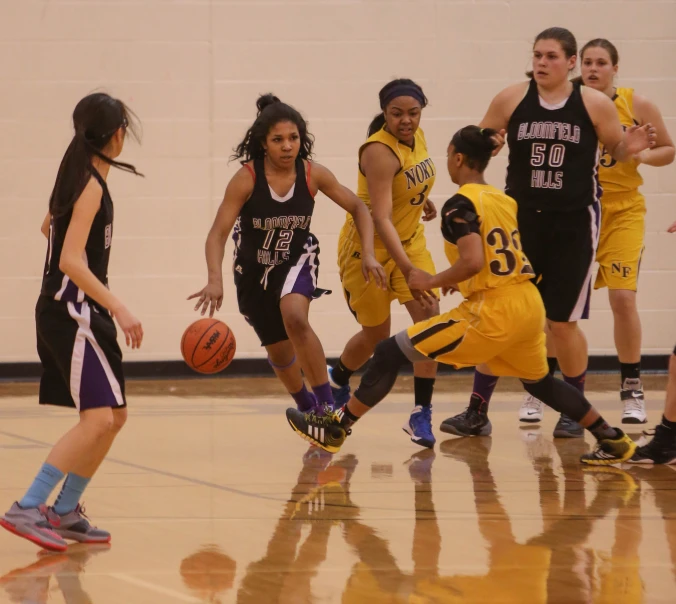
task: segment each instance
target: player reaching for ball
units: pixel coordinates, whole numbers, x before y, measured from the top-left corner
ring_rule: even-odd
[[[205,249],[208,271],[208,285],[187,299],[198,298],[195,309],[213,316],[214,311],[220,309],[223,299],[222,266],[226,241],[232,230],[235,250],[233,267],[239,310],[256,332],[267,352],[270,365],[296,402],[298,409],[308,412],[317,403],[321,406],[334,403],[328,377],[324,351],[308,320],[310,301],[327,292],[317,288],[319,261],[319,246],[316,238],[310,231],[316,192],[320,191],[353,216],[362,244],[362,271],[367,280],[373,278],[379,287],[385,288],[384,272],[374,255],[374,227],[369,211],[360,199],[340,183],[328,169],[311,161],[313,139],[300,112],[267,93],[257,100],[258,116],[241,143],[237,147],[232,158],[241,160],[242,167],[229,182],[223,200],[207,237]],[[307,390],[301,370],[307,377],[313,392]]]
[[[142,325],[108,288],[107,277],[113,226],[113,204],[106,182],[110,165],[138,175],[134,165],[114,161],[121,152],[130,123],[130,112],[122,102],[100,92],[83,98],[73,112],[75,134],[62,160],[41,231],[49,239],[41,291],[36,308],[37,347],[43,370],[39,394],[39,403],[78,408],[80,420],[52,449],[34,481],[22,499],[15,503],[0,521],[4,528],[49,550],[66,551],[66,539],[87,543],[106,543],[110,541],[110,533],[91,526],[79,502],[82,493],[106,455],[127,417],[121,350],[117,342],[114,317],[132,348],[140,347],[143,337]],[[46,507],[47,498],[65,475],[66,481],[53,507]]]

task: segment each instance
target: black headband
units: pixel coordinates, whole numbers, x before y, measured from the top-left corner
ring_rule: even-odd
[[[400,84],[395,86],[380,97],[380,106],[382,110],[395,98],[403,96],[409,96],[414,98],[424,107],[426,103],[424,95],[420,89],[416,86],[405,84]]]

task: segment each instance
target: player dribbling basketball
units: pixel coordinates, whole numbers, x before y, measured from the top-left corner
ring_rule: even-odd
[[[316,194],[319,190],[353,216],[364,251],[361,260],[363,276],[383,288],[384,274],[373,253],[373,223],[367,208],[353,193],[339,183],[328,169],[311,161],[313,141],[304,119],[297,110],[268,93],[257,100],[258,116],[232,157],[241,160],[242,167],[231,180],[206,241],[208,285],[189,298],[199,298],[195,309],[212,314],[221,307],[223,298],[222,267],[225,244],[232,230],[235,243],[234,274],[239,310],[253,328],[267,351],[270,364],[301,410],[308,411],[317,403],[321,406],[334,403],[328,377],[324,350],[308,319],[310,301],[326,292],[317,288],[319,264],[319,243],[310,230]],[[308,392],[302,373],[307,377],[313,392]]]

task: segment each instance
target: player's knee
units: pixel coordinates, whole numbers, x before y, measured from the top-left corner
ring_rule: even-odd
[[[548,321],[547,325],[553,337],[560,340],[565,340],[573,338],[577,335],[579,328],[577,322],[562,322]]]
[[[380,325],[373,327],[363,327],[362,329],[371,346],[375,349],[378,344],[386,339],[390,336],[390,323],[388,321]]]
[[[637,312],[636,296],[636,292],[628,290],[611,290],[609,296],[609,300],[612,311],[615,315],[626,316]]]
[[[294,312],[288,314],[283,317],[285,329],[290,337],[297,337],[305,335],[311,329],[308,318],[303,312]]]
[[[669,378],[672,380],[676,380],[676,349],[674,353],[674,354],[671,355],[669,363]]]
[[[84,411],[81,415],[81,422],[85,427],[88,433],[95,439],[100,439],[108,437],[114,430],[115,421],[113,415],[113,410],[109,407],[101,407]]]
[[[127,408],[126,407],[122,408],[113,410],[113,423],[112,430],[115,434],[119,433],[124,426],[127,420]]]

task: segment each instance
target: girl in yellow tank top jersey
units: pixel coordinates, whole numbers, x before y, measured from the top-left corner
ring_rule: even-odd
[[[430,360],[460,368],[485,364],[492,375],[519,377],[527,392],[590,431],[598,441],[597,449],[580,457],[582,462],[591,465],[610,465],[629,459],[637,447],[621,430],[609,426],[578,389],[550,375],[547,362],[544,330],[545,310],[541,295],[533,283],[534,271],[522,248],[515,200],[484,181],[484,172],[496,147],[495,130],[468,125],[455,134],[448,148],[448,171],[454,183],[460,186],[458,193],[446,202],[441,212],[442,232],[451,268],[434,275],[417,268],[411,269],[408,279],[409,286],[422,292],[437,288],[460,291],[465,298],[460,305],[445,313],[420,322],[379,343],[359,386],[346,404],[335,413],[321,416],[291,408],[285,413],[291,428],[304,439],[334,454],[338,451],[357,420],[388,395],[401,368],[411,363]],[[486,414],[470,406],[466,413],[466,422],[472,427],[481,425],[490,430]],[[451,419],[440,426],[442,431],[458,434]]]
[[[397,79],[384,86],[379,93],[381,112],[372,122],[368,131],[369,138],[359,149],[358,195],[370,209],[374,220],[376,258],[386,271],[386,288],[380,288],[372,281],[366,281],[360,269],[361,245],[352,219],[349,215],[340,233],[338,248],[339,272],[346,300],[351,311],[362,328],[347,344],[338,362],[329,372],[336,404],[343,404],[350,398],[349,377],[372,356],[376,345],[390,334],[390,304],[395,299],[405,306],[414,322],[439,314],[438,298],[435,293],[411,289],[407,278],[414,268],[435,273],[433,261],[427,248],[422,220],[432,220],[437,214],[429,198],[436,176],[436,169],[428,151],[423,131],[419,127],[422,110],[428,102],[420,86],[408,79]],[[436,362],[421,362],[414,365],[415,407],[404,429],[415,443],[425,447],[433,447],[435,440],[431,430],[431,399],[436,373]]]
[[[594,288],[608,287],[610,304],[613,312],[615,343],[621,368],[621,400],[624,404],[623,423],[646,423],[647,419],[640,375],[641,343],[641,327],[636,300],[638,274],[644,246],[645,218],[646,207],[644,198],[638,190],[643,181],[637,167],[641,164],[664,167],[674,160],[674,145],[667,131],[660,110],[645,97],[635,94],[633,88],[614,87],[614,78],[618,70],[618,52],[614,45],[606,39],[595,39],[587,43],[581,50],[581,70],[583,83],[604,93],[612,99],[617,109],[620,120],[625,130],[651,122],[657,130],[656,146],[643,151],[628,162],[617,162],[601,147],[599,177],[603,192],[601,199],[602,218],[597,257],[599,269]]]

